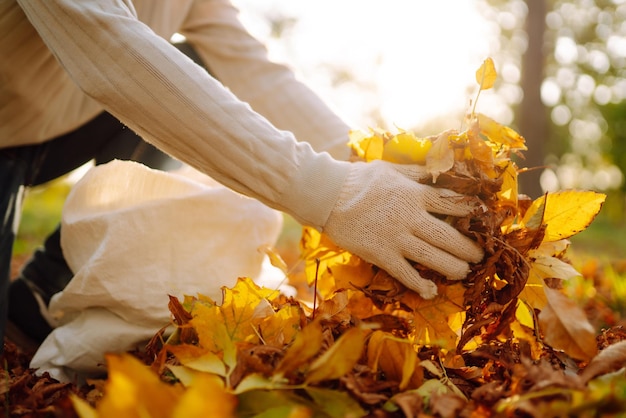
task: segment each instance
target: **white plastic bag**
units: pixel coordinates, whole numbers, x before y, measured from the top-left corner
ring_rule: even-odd
[[[153,170],[137,163],[126,161],[113,161],[107,164],[94,167],[72,188],[64,207],[61,232],[61,241],[64,255],[75,276],[63,291],[53,296],[49,308],[57,326],[41,346],[32,360],[31,366],[50,373],[59,380],[74,380],[77,375],[87,377],[104,372],[104,354],[132,349],[142,344],[170,321],[168,295],[178,296],[204,294],[220,303],[222,286],[232,287],[239,276],[260,280],[265,276],[280,276],[279,271],[266,268],[266,256],[259,251],[260,247],[275,244],[282,227],[282,215],[257,201],[238,194],[223,186],[211,181],[199,182],[186,176]]]

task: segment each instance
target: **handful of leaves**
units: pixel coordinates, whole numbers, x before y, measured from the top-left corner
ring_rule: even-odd
[[[485,211],[447,220],[482,246],[486,255],[463,282],[449,282],[436,273],[416,264],[422,276],[438,283],[439,295],[428,301],[399,284],[384,271],[337,247],[325,236],[310,228],[303,228],[301,251],[308,283],[316,289],[315,305],[256,286],[250,279],[241,278],[233,289],[225,289],[222,303],[201,296],[169,301],[176,331],[163,345],[158,334],[148,350],[152,372],[130,355],[109,355],[109,374],[105,396],[94,409],[77,398],[74,404],[82,417],[100,416],[135,417],[141,410],[152,416],[172,417],[185,416],[238,417],[488,416],[523,411],[533,416],[564,415],[587,410],[594,411],[606,400],[606,387],[626,385],[625,374],[609,375],[626,356],[626,342],[618,342],[599,353],[595,332],[581,309],[560,290],[561,282],[579,274],[565,259],[569,237],[585,229],[601,208],[605,195],[586,191],[551,192],[533,201],[518,193],[518,169],[510,155],[525,150],[524,139],[513,130],[471,110],[465,131],[447,131],[433,137],[419,138],[407,130],[394,134],[378,130],[352,133],[350,144],[356,158],[367,161],[381,159],[399,163],[425,165],[431,174],[428,184],[481,198]],[[475,73],[481,91],[492,87],[497,75],[490,58]],[[626,394],[610,400],[626,406]]]

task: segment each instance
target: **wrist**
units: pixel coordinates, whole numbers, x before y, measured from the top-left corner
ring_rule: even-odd
[[[298,169],[294,172],[280,201],[284,211],[288,213],[301,223],[321,230],[325,224],[341,193],[345,181],[350,169],[351,163],[336,160],[326,153],[320,153],[304,152],[299,160]]]

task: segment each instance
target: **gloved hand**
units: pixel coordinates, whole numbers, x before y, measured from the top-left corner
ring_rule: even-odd
[[[451,280],[462,280],[469,271],[469,262],[479,262],[483,257],[483,251],[476,243],[445,222],[435,217],[431,213],[459,216],[465,216],[477,207],[477,202],[451,191],[417,183],[429,176],[425,168],[417,165],[402,165],[379,161],[366,163],[358,162],[352,164],[341,194],[324,227],[323,231],[339,246],[386,271],[406,286],[428,300],[437,294],[437,288],[434,283],[421,277],[408,260],[412,260],[439,272]]]

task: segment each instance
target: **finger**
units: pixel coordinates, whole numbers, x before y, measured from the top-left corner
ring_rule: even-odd
[[[430,177],[431,175],[427,170],[425,166],[421,166],[416,164],[391,164],[395,170],[404,176],[411,180],[418,182],[426,179]]]
[[[387,263],[386,267],[382,266],[390,275],[410,289],[416,292],[425,299],[431,299],[437,295],[438,291],[436,284],[429,280],[422,278],[415,268],[404,258],[399,258],[390,263]]]
[[[442,249],[436,247],[428,243],[417,237],[411,236],[407,236],[401,243],[399,241],[400,249],[404,257],[427,267],[444,275],[448,280],[460,280],[465,278],[470,270],[469,264],[465,261]]]
[[[475,242],[468,237],[464,235],[447,223],[431,215],[427,215],[424,217],[419,217],[413,224],[413,234],[421,241],[432,246],[434,246],[458,258],[467,262],[477,263],[483,259],[484,253],[481,247]]]
[[[427,186],[422,186],[424,190],[422,190],[422,196],[425,208],[428,212],[454,216],[464,216],[469,214],[478,209],[481,205],[480,200],[475,197],[460,194],[448,189],[444,189]]]

